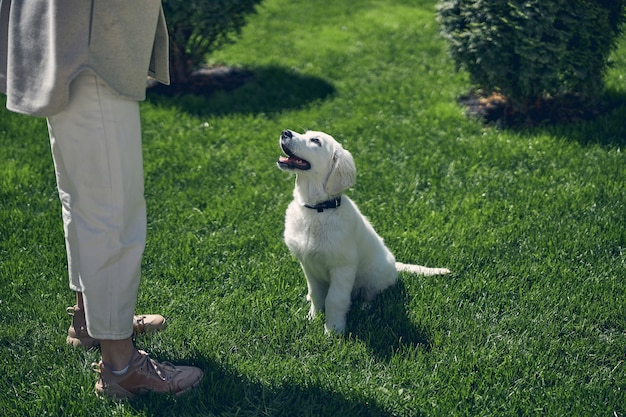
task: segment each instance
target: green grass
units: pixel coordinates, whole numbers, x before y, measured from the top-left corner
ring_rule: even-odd
[[[138,311],[163,313],[171,323],[163,333],[139,338],[136,344],[158,359],[203,367],[206,377],[198,390],[179,398],[150,395],[128,403],[98,400],[92,392],[96,377],[89,368],[99,353],[73,350],[64,345],[69,320],[63,310],[74,302],[67,285],[63,232],[45,121],[0,111],[0,415],[225,416],[452,416],[626,416],[626,155],[626,40],[614,55],[614,65],[607,75],[608,93],[616,105],[610,113],[593,122],[523,131],[500,131],[466,118],[454,99],[469,89],[466,75],[456,73],[438,33],[433,1],[307,1],[267,0],[236,42],[211,57],[211,63],[246,67],[258,74],[254,81],[237,90],[208,97],[151,97],[142,104],[145,169],[149,228]],[[325,337],[322,318],[307,322],[306,284],[298,265],[282,242],[283,214],[291,197],[293,178],[275,168],[279,134],[284,128],[324,130],[336,137],[355,157],[359,172],[356,186],[349,192],[399,260],[451,268],[451,276],[425,278],[401,274],[399,285],[382,294],[368,310],[356,305],[349,316],[347,337]]]

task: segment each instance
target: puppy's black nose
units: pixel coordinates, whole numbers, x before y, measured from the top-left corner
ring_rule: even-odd
[[[281,135],[281,138],[292,138],[293,136],[292,132],[289,130],[284,130]]]

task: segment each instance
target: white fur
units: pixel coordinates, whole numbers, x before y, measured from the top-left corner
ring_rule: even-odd
[[[341,193],[355,184],[356,168],[351,154],[330,136],[322,132],[311,131],[301,134],[291,131],[284,131],[279,142],[283,150],[287,149],[291,154],[309,162],[311,168],[306,170],[279,162],[279,168],[296,174],[295,188],[293,193],[294,199],[287,207],[284,236],[285,242],[291,252],[299,261],[306,277],[308,288],[307,299],[311,302],[309,317],[314,318],[318,312],[325,311],[325,332],[344,332],[346,323],[346,317],[352,298],[361,295],[368,300],[397,281],[397,270],[426,275],[446,274],[450,270],[442,268],[427,268],[422,266],[398,263],[368,221],[350,199]],[[337,208],[326,209],[322,212],[304,206],[326,201],[341,195],[341,205]]]

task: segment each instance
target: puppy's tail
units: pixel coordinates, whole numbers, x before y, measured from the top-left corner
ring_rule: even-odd
[[[403,271],[426,276],[439,275],[444,275],[450,273],[449,269],[443,268],[430,268],[418,265],[401,263],[402,262],[396,262],[396,267],[397,271]]]

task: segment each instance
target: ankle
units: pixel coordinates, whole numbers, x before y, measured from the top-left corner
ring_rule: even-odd
[[[67,308],[67,314],[72,317],[72,326],[77,330],[84,328],[86,329],[86,319],[85,315],[84,310],[75,305],[75,306]]]
[[[100,340],[101,351],[102,357],[102,361],[106,368],[112,371],[121,371],[128,366],[136,351],[131,339],[118,340]]]
[[[84,310],[84,301],[83,294],[80,292],[76,292],[76,307],[77,307],[82,310]]]

